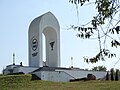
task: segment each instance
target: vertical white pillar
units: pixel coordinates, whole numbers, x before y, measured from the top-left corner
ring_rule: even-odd
[[[59,24],[55,16],[50,12],[49,12],[47,13],[46,13],[35,19],[31,22],[29,29],[29,53],[28,51],[29,55],[29,66],[34,67],[43,67],[43,60],[42,56],[43,52],[42,39],[42,32],[45,35],[46,39],[46,63],[48,66],[49,67],[59,67],[60,65],[60,29]]]

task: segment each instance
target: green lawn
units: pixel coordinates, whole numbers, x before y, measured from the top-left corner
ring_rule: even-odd
[[[31,80],[31,75],[21,75],[15,76],[17,75],[12,75],[10,76],[0,76],[0,90],[120,90],[120,81],[96,81],[98,80],[94,81],[87,81],[71,82],[50,82],[48,81],[34,80],[35,81]]]

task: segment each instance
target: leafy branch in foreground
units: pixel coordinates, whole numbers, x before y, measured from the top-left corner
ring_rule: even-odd
[[[79,37],[83,39],[86,39],[91,37],[93,33],[94,34],[93,30],[95,30],[95,28],[90,27],[86,27],[86,28],[82,26],[82,27],[72,25],[71,28],[80,32],[76,35]]]
[[[91,63],[95,63],[99,61],[100,60],[104,61],[104,57],[113,58],[111,57],[116,57],[116,54],[112,53],[111,54],[109,50],[102,49],[104,50],[101,50],[101,52],[99,52],[96,56],[91,58],[85,57],[84,58],[85,62],[89,63],[90,62]]]
[[[120,39],[116,39],[114,36],[117,34],[118,36],[120,33],[120,26],[118,25],[120,21],[120,20],[114,19],[118,14],[119,16],[120,6],[120,1],[118,0],[95,0],[94,4],[95,4],[97,11],[95,17],[94,15],[92,20],[91,18],[91,21],[87,24],[82,25],[78,26],[80,25],[75,26],[77,25],[71,25],[71,28],[77,31],[78,31],[78,32],[77,36],[82,39],[91,39],[91,37],[96,37],[94,36],[97,32],[97,37],[99,44],[99,50],[98,54],[91,58],[87,57],[84,57],[85,62],[90,63],[88,62],[92,63],[95,63],[99,61],[100,60],[105,60],[105,57],[112,58],[112,57],[116,57],[116,54],[110,52],[110,51],[106,46],[105,48],[106,44],[106,43],[110,43],[111,45],[111,47],[116,47],[116,49],[119,45],[120,47]],[[78,6],[78,5],[83,6],[87,3],[88,3],[92,0],[69,0],[70,3],[75,5]],[[111,42],[107,42],[107,38],[111,39]],[[107,28],[103,28],[103,25],[106,25]],[[108,23],[105,22],[108,21]],[[104,44],[102,43],[103,41],[104,43]],[[90,24],[91,22],[91,25],[88,24]],[[77,7],[76,9],[78,9]]]

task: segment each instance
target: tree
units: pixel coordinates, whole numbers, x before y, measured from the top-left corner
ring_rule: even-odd
[[[118,76],[119,70],[117,69],[116,68],[115,79],[117,82],[119,79],[119,74]]]
[[[111,44],[111,47],[116,47],[116,49],[119,45],[120,47],[120,41],[119,36],[117,40],[114,36],[120,34],[120,25],[119,27],[120,20],[115,18],[118,14],[119,16],[120,5],[120,1],[118,0],[94,0],[96,2],[91,2],[94,4],[95,4],[97,11],[95,16],[93,16],[93,17],[87,24],[79,25],[71,25],[71,28],[78,31],[78,32],[77,36],[81,38],[82,39],[91,39],[93,36],[94,38],[96,33],[97,35],[96,39],[98,39],[99,45],[99,51],[94,57],[90,58],[85,56],[84,58],[85,62],[90,63],[88,62],[92,63],[95,63],[99,61],[100,60],[105,60],[105,57],[111,58],[116,56],[116,54],[111,52],[109,48],[105,45],[107,45],[107,43]],[[69,0],[70,3],[75,5],[77,10],[78,11],[78,6],[83,6],[87,3],[90,4],[92,3],[89,1],[94,1],[92,0],[73,0]],[[107,28],[103,28],[103,25],[106,25]],[[110,41],[108,43],[107,40],[109,37]],[[108,22],[108,23],[106,22],[107,20]],[[78,13],[77,11],[77,15]]]
[[[109,72],[107,72],[106,76],[106,80],[109,80]]]
[[[114,69],[113,68],[110,70],[111,74],[111,79],[113,82],[114,78]]]
[[[100,66],[96,67],[98,66],[94,67],[93,66],[92,70],[97,71],[106,71],[107,70],[105,66]]]
[[[92,70],[97,71],[98,71],[98,67],[93,67]]]

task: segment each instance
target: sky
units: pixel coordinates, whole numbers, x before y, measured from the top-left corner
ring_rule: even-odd
[[[95,13],[95,8],[94,4],[90,5],[86,7],[86,6],[79,8],[79,15],[77,18],[77,14],[76,7],[68,2],[70,1],[68,0],[0,0],[0,13],[1,11],[0,18],[0,39],[1,37],[0,46],[0,73],[6,66],[7,65],[12,64],[12,56],[14,52],[15,54],[15,63],[18,64],[22,62],[24,66],[28,66],[28,29],[30,24],[33,19],[49,11],[53,13],[55,15],[59,22],[60,26],[60,37],[61,63],[61,67],[71,67],[71,57],[73,57],[73,67],[78,67],[82,69],[90,69],[96,66],[102,65],[106,66],[108,70],[111,68],[113,68],[118,59],[120,55],[119,53],[117,58],[112,59],[108,59],[105,61],[101,61],[95,64],[88,64],[84,61],[83,57],[86,56],[92,57],[93,56],[97,53],[99,49],[98,42],[95,38],[95,40],[85,40],[81,39],[76,36],[77,32],[73,30],[68,30],[71,24],[72,25],[80,25],[84,24],[89,21],[93,16]],[[120,65],[119,67],[120,62],[119,61],[115,67],[119,69],[120,69]],[[112,51],[117,52],[118,49],[115,49]]]

